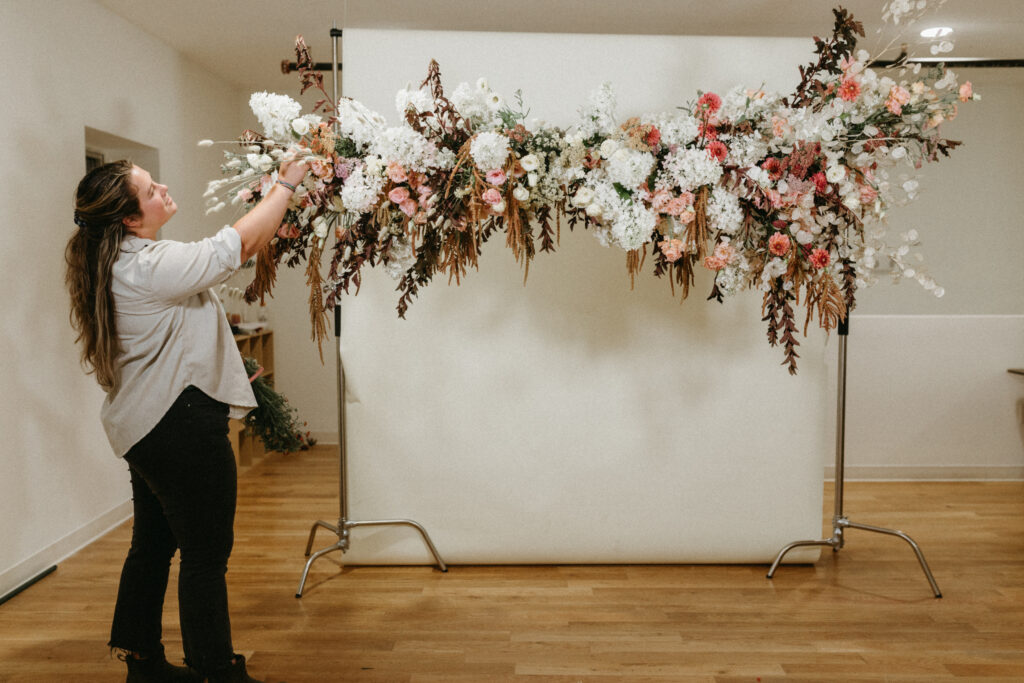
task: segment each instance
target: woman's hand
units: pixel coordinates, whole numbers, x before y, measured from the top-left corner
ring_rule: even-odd
[[[292,185],[296,186],[302,182],[310,167],[307,162],[298,160],[283,161],[278,172],[278,178]]]

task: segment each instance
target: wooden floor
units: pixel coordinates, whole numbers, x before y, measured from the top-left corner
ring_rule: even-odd
[[[336,458],[329,448],[290,456],[270,455],[241,474],[235,551],[230,564],[229,584],[236,649],[248,657],[252,674],[291,683],[333,681],[443,682],[533,681],[863,681],[1024,680],[1024,482],[952,483],[848,483],[845,510],[856,522],[899,527],[914,537],[926,554],[945,597],[935,600],[909,546],[899,539],[852,529],[840,554],[827,551],[816,566],[782,566],[773,581],[765,578],[767,566],[454,566],[445,574],[428,567],[341,567],[338,553],[315,563],[303,599],[294,599],[306,535],[313,519],[336,515]],[[61,564],[57,571],[0,607],[0,682],[121,681],[123,665],[105,651],[118,574],[130,533],[127,523]],[[165,641],[171,659],[181,658],[174,591],[170,590],[165,621]],[[825,520],[831,518],[831,487],[826,488]]]

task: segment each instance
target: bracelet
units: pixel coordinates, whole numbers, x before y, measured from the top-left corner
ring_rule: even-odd
[[[285,187],[293,192],[296,190],[296,186],[279,179],[276,183]]]

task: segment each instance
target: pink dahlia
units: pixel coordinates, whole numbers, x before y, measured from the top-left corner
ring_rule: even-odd
[[[791,243],[790,239],[787,235],[780,233],[775,233],[768,240],[769,251],[776,256],[784,256],[789,253]]]

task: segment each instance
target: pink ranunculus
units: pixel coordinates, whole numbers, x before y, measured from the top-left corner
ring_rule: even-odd
[[[481,197],[483,201],[492,206],[502,202],[502,196],[499,190],[494,188],[490,188],[484,192]]]
[[[973,87],[971,81],[967,81],[961,85],[959,89],[959,99],[964,102],[966,102],[971,99],[973,95]]]
[[[666,190],[659,190],[654,193],[651,200],[652,208],[659,213],[668,213],[666,207],[672,199],[671,193]]]
[[[400,187],[396,187],[391,190],[388,195],[389,200],[399,205],[410,197],[409,188],[402,186]]]
[[[487,182],[493,185],[499,186],[503,184],[507,178],[505,172],[500,169],[496,169],[487,172],[485,175]]]
[[[660,249],[668,262],[674,262],[682,256],[682,252],[683,242],[678,239],[672,239],[670,240],[663,240],[657,244]]]
[[[814,267],[819,268],[823,268],[830,264],[830,253],[824,249],[817,248],[812,250],[809,256],[809,259]]]
[[[784,256],[789,253],[791,242],[789,237],[782,233],[775,233],[768,239],[769,252],[776,256]]]
[[[418,206],[417,202],[411,198],[407,198],[399,203],[399,207],[402,212],[408,216],[411,217],[417,212]]]
[[[839,95],[841,99],[851,102],[855,101],[861,92],[861,87],[859,82],[854,78],[844,78],[839,87]]]
[[[720,163],[724,162],[728,152],[726,145],[720,141],[716,140],[711,142],[707,145],[706,150],[711,157],[715,159]]]
[[[401,165],[393,161],[387,165],[387,174],[390,180],[396,183],[400,183],[405,182],[408,178],[406,171]]]

